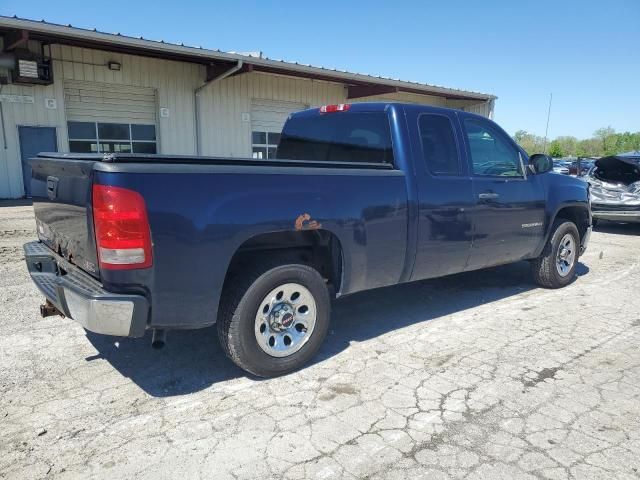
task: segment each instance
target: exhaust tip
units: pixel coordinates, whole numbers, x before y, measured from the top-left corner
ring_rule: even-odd
[[[165,346],[166,340],[166,330],[162,329],[154,329],[152,335],[152,340],[151,344],[152,348],[157,350],[161,349]]]

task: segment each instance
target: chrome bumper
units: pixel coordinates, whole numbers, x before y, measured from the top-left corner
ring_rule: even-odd
[[[25,260],[32,280],[49,301],[61,312],[80,324],[86,329],[95,333],[118,336],[135,337],[143,336],[146,329],[149,309],[147,299],[141,295],[117,294],[105,290],[99,282],[52,251],[39,241],[24,244]]]
[[[592,211],[592,217],[596,219],[621,222],[634,222],[632,223],[640,222],[640,211],[613,211],[599,210],[597,211]]]

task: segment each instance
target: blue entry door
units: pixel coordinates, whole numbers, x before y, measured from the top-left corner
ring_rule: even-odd
[[[41,152],[57,152],[56,128],[52,127],[41,127],[19,126],[19,137],[24,187],[25,196],[29,197],[36,196],[46,196],[46,186],[44,181],[32,182],[31,168],[27,160],[36,156]]]

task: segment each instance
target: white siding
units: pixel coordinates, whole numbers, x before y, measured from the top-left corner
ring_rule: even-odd
[[[1,87],[0,95],[25,95],[33,98],[33,104],[2,101],[7,145],[0,145],[0,198],[15,198],[23,195],[22,175],[19,148],[18,125],[57,127],[58,150],[68,152],[68,144],[65,109],[64,86],[76,81],[146,88],[157,92],[157,107],[170,108],[169,118],[158,118],[159,152],[169,154],[195,154],[194,89],[203,83],[204,67],[200,65],[107,52],[76,47],[53,45],[51,49],[54,71],[54,84],[47,86],[26,86],[9,84]],[[57,109],[45,109],[45,97],[57,100]],[[122,67],[120,71],[109,70],[106,65],[109,60],[121,63]]]
[[[128,123],[156,124],[156,94],[155,89],[146,87],[136,87],[90,82],[64,81],[64,94],[65,108],[67,121],[72,121]]]
[[[493,118],[494,110],[494,100],[486,101],[481,103],[465,100],[451,100],[447,102],[447,106],[451,108],[455,108],[472,113],[484,116],[488,118]]]
[[[202,155],[225,155],[237,157],[251,156],[251,121],[242,121],[242,113],[251,114],[252,101],[269,101],[294,102],[312,107],[327,104],[344,102],[346,98],[346,88],[342,85],[318,80],[291,78],[282,76],[259,73],[246,73],[211,84],[200,94],[201,108]]]
[[[424,95],[402,92],[393,93],[375,96],[364,97],[347,100],[351,103],[360,102],[378,102],[382,101],[397,102],[421,104],[426,104],[445,107],[447,106],[447,102],[444,97]]]
[[[251,115],[250,119],[253,131],[259,131],[279,133],[289,115],[294,112],[306,109],[309,106],[303,103],[278,101],[259,99],[251,99]]]
[[[47,86],[30,86],[8,85],[0,87],[0,94],[32,99],[32,103],[20,103],[3,100],[4,122],[7,139],[6,145],[0,145],[0,198],[15,198],[23,195],[22,174],[19,149],[18,126],[56,126],[59,151],[68,151],[67,122],[67,111],[77,119],[81,106],[73,90],[87,84],[100,85],[103,102],[106,95],[116,96],[124,92],[136,92],[144,96],[142,112],[129,112],[126,119],[118,116],[124,112],[116,112],[105,120],[134,122],[156,117],[159,154],[196,154],[194,90],[204,82],[205,68],[201,65],[108,52],[76,47],[53,45],[50,50],[53,60],[54,84]],[[275,105],[282,103],[282,113],[292,105],[313,107],[328,104],[347,102],[347,88],[343,84],[324,81],[253,72],[239,75],[210,84],[200,93],[201,151],[202,155],[226,155],[238,157],[251,155],[252,104]],[[493,109],[493,102],[476,105],[467,101],[448,102],[441,97],[400,93],[356,99],[352,101],[396,101],[421,103],[462,108],[489,116]],[[110,71],[106,65],[110,60],[121,64],[121,71]],[[56,99],[57,109],[45,109],[45,99]],[[169,108],[169,117],[159,117],[158,108]],[[99,120],[100,114],[94,111],[84,111],[86,115]],[[154,113],[150,112],[151,102],[155,102]]]

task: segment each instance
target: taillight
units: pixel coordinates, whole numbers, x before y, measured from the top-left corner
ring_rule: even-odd
[[[330,113],[347,111],[349,110],[351,105],[349,104],[333,104],[331,105],[325,105],[320,107],[320,113]]]
[[[128,189],[118,187],[94,184],[92,194],[93,214],[98,255],[101,268],[113,270],[147,268],[152,265],[152,254],[150,229],[144,199],[139,193]]]

